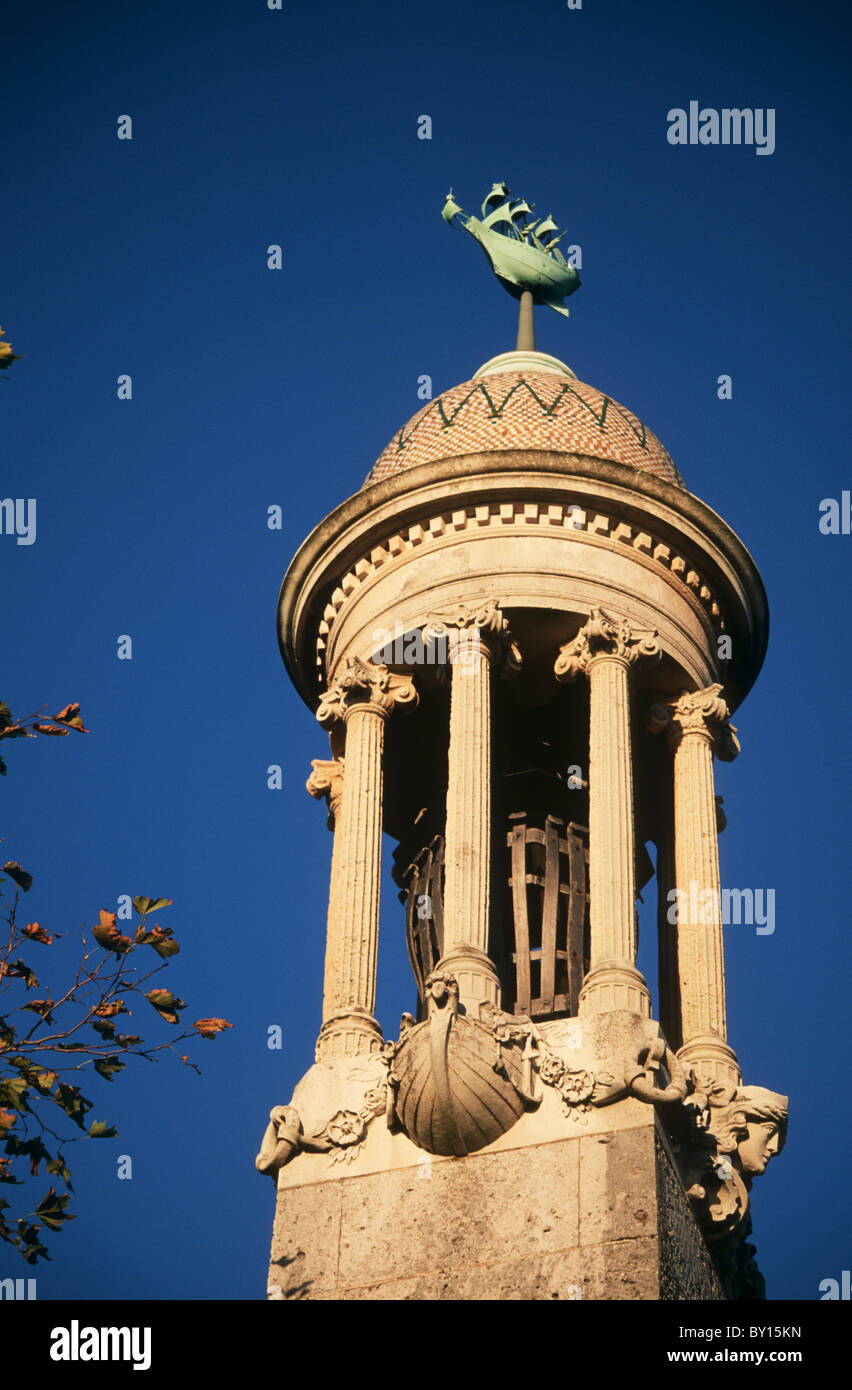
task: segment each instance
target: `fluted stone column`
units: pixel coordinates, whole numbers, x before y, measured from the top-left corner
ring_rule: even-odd
[[[328,915],[323,1020],[317,1047],[318,1061],[375,1051],[381,1046],[382,1034],[374,1015],[378,937],[382,810],[382,755],[385,721],[396,704],[415,705],[418,696],[407,678],[390,675],[387,668],[349,658],[343,675],[322,697],[316,718],[325,725],[340,720],[345,726],[345,767],[336,818]]]
[[[586,1014],[625,1009],[650,1017],[650,996],[645,980],[636,967],[635,849],[629,689],[629,670],[641,660],[656,661],[661,655],[655,632],[634,632],[627,622],[593,608],[589,620],[573,641],[562,647],[555,664],[556,679],[569,681],[587,673],[590,685],[589,810],[590,913],[590,968],[579,997],[579,1013]]]
[[[657,883],[658,984],[660,1024],[671,1048],[676,1049],[682,1044],[678,958],[677,926],[670,916],[671,892],[676,887],[674,837],[671,807],[667,806],[657,849],[656,875]]]
[[[324,1001],[338,1000],[342,992],[340,975],[345,945],[341,929],[342,921],[334,900],[336,887],[341,880],[340,860],[342,840],[335,832],[340,815],[346,759],[340,757],[327,760],[312,759],[312,772],[306,783],[306,790],[316,799],[325,799],[328,807],[328,829],[333,832],[324,976]]]
[[[678,1056],[693,1067],[700,1080],[736,1085],[742,1080],[736,1057],[726,1040],[725,990],[721,893],[717,836],[717,805],[714,788],[713,755],[730,761],[739,752],[739,743],[728,721],[729,710],[721,695],[722,685],[715,684],[699,692],[683,694],[678,700],[656,703],[650,711],[649,726],[654,733],[666,729],[674,755],[674,843],[678,966],[682,1043]]]
[[[425,633],[428,641],[448,641],[451,670],[451,696],[444,861],[445,873],[443,897],[444,953],[437,967],[457,977],[461,1004],[475,1014],[481,1001],[500,1003],[500,988],[496,969],[488,954],[491,901],[492,789],[491,758],[491,690],[495,672],[500,669],[507,673],[520,670],[520,656],[510,637],[508,624],[495,601],[477,608],[428,617]]]

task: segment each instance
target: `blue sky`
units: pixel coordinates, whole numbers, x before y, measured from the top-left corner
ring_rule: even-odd
[[[275,603],[283,572],[308,530],[358,486],[390,437],[416,411],[419,375],[446,389],[513,342],[515,310],[470,244],[438,216],[448,187],[472,211],[496,178],[552,212],[583,250],[583,288],[571,299],[571,322],[539,310],[538,344],[637,413],[666,443],[692,491],[722,514],[754,554],[770,596],[771,639],[763,674],[736,719],[744,752],[717,773],[730,823],[719,845],[725,883],[776,889],[776,933],[727,928],[729,1033],[748,1081],[791,1094],[788,1147],[754,1189],[755,1240],[771,1297],[818,1298],[818,1283],[848,1265],[848,1116],[837,1089],[848,1065],[849,649],[845,628],[852,537],[820,535],[819,502],[849,487],[847,18],[838,5],[683,3],[483,4],[296,6],[270,11],[263,0],[70,5],[7,0],[0,25],[4,57],[3,240],[0,321],[23,360],[3,375],[0,495],[38,499],[36,544],[0,536],[4,629],[1,695],[17,714],[79,700],[92,735],[10,745],[0,828],[4,852],[34,872],[28,915],[70,937],[125,893],[169,896],[182,951],[164,977],[193,1011],[231,1019],[234,1032],[193,1049],[204,1075],[140,1062],[112,1084],[91,1077],[96,1116],[116,1123],[121,1139],[72,1149],[78,1219],[50,1242],[54,1262],[38,1267],[39,1297],[259,1298],[264,1294],[274,1190],[252,1167],[268,1113],[309,1066],[319,1021],[330,836],[303,783],[326,738],[286,681],[275,638]],[[703,105],[776,109],[776,150],[669,145],[666,112],[696,99]],[[412,1000],[399,905],[390,887],[383,900],[378,1015],[390,1036]],[[148,1038],[167,1034],[151,1010],[132,1019]],[[133,1156],[133,1181],[117,1180],[117,1154]],[[118,635],[133,636],[133,661],[117,660]],[[269,505],[283,506],[283,531],[266,529]],[[283,271],[266,268],[270,243],[283,246]],[[284,790],[267,789],[266,768],[281,764]],[[115,138],[121,114],[133,116],[133,141]],[[284,1028],[284,1050],[266,1048],[270,1024]],[[121,373],[133,376],[133,401],[116,398]],[[719,374],[732,375],[733,399],[717,400]],[[432,140],[417,140],[418,115],[432,116]]]

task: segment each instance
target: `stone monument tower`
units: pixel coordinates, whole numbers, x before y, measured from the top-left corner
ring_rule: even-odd
[[[785,1140],[787,1097],[743,1082],[727,1031],[714,758],[734,759],[740,746],[729,718],[745,698],[762,664],[769,626],[764,589],[751,556],[723,520],[689,491],[664,446],[633,413],[533,344],[533,304],[564,308],[580,279],[557,247],[559,229],[498,183],[475,219],[448,197],[443,216],[478,239],[502,284],[521,302],[518,343],[424,406],[391,440],[360,489],[317,526],[291,562],[279,598],[279,641],[288,674],[330,739],[329,757],[314,760],[306,789],[326,802],[333,836],[322,1015],[314,1063],[287,1104],[273,1108],[256,1167],[277,1181],[269,1297],[335,1299],[709,1299],[761,1297],[763,1284],[748,1243],[750,1186]],[[387,1040],[375,1015],[381,831],[398,840],[394,863],[412,972],[412,1007]],[[637,965],[637,894],[656,878],[659,991],[655,1001]]]

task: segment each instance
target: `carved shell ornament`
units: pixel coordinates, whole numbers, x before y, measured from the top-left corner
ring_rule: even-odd
[[[389,1080],[394,1094],[394,1116],[400,1128],[419,1147],[433,1154],[462,1156],[485,1147],[513,1126],[532,1099],[525,1091],[523,1046],[508,1034],[505,1043],[499,1042],[492,1028],[459,1012],[459,989],[456,977],[438,970],[429,975],[425,983],[429,1017],[422,1023],[407,1027],[394,1048]]]

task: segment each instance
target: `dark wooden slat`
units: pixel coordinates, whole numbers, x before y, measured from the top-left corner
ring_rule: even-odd
[[[547,816],[545,830],[545,886],[542,916],[542,957],[540,989],[543,1012],[553,1012],[553,1000],[555,993],[556,937],[557,926],[559,869],[558,838],[559,825],[552,816]]]
[[[416,894],[413,890],[417,864],[411,864],[406,872],[408,876],[406,895],[406,942],[410,964],[417,988],[419,998],[422,999],[424,991],[424,983],[421,969],[419,945],[417,929],[416,900]]]
[[[527,831],[524,825],[514,825],[511,834],[511,858],[512,890],[516,956],[516,989],[515,1012],[520,1013],[529,1013],[531,990],[529,951],[530,947],[527,902],[526,869],[526,851]]]
[[[584,838],[577,833],[574,824],[568,826],[569,854],[569,881],[571,885],[568,907],[567,933],[569,1006],[571,1014],[576,1014],[584,971],[584,932],[586,913],[586,858],[587,854]]]
[[[444,948],[443,893],[444,841],[442,837],[436,836],[432,844],[432,855],[431,894],[432,898],[434,942],[436,951],[435,962],[442,957]]]
[[[420,859],[415,898],[415,912],[422,977],[423,983],[433,968],[431,929],[431,922],[429,918],[421,918],[417,909],[418,904],[417,900],[422,896],[431,896],[432,883],[431,878],[432,854],[431,847],[428,847]],[[423,994],[423,984],[420,985],[421,998]]]

